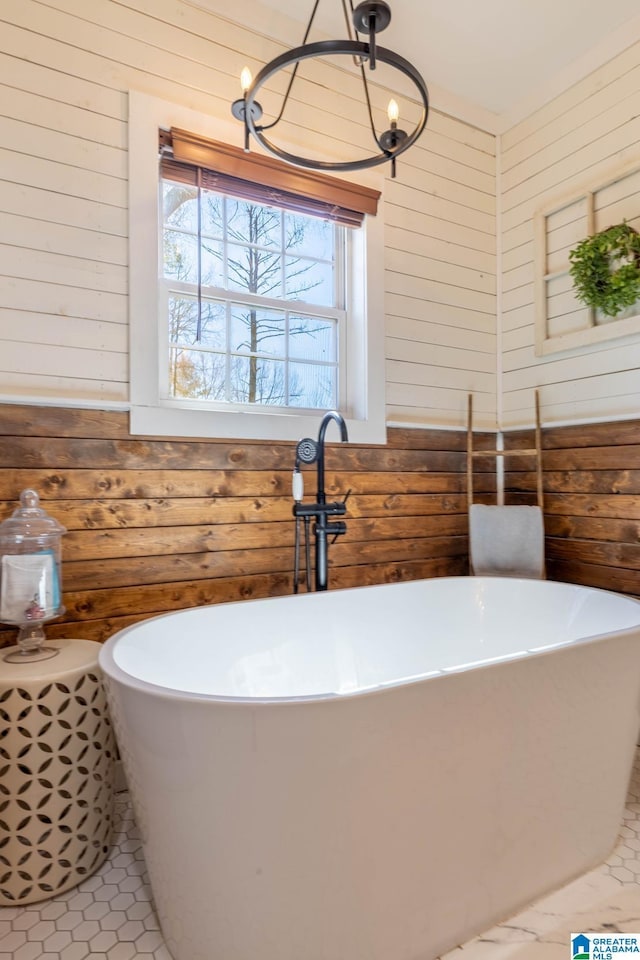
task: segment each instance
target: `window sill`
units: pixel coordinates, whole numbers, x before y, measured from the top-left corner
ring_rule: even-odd
[[[170,406],[155,406],[132,405],[130,411],[130,434],[135,435],[220,439],[296,441],[306,436],[315,436],[323,413],[305,414],[270,413],[265,411],[216,411],[197,409],[180,409]],[[364,420],[346,418],[350,442],[373,444],[384,444],[386,440],[386,425]]]

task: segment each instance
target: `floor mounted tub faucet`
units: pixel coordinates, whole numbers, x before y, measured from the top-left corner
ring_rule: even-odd
[[[313,532],[315,539],[315,591],[328,589],[328,536],[338,537],[346,532],[346,523],[342,521],[328,521],[329,516],[343,516],[346,512],[346,502],[349,492],[342,501],[327,503],[325,491],[325,435],[330,422],[334,420],[340,431],[341,442],[348,442],[348,431],[343,417],[335,411],[328,411],[321,421],[317,442],[307,438],[299,442],[296,449],[296,465],[294,473],[294,501],[293,514],[296,519],[296,543],[294,581],[294,591],[297,592],[298,580],[299,534],[299,519],[304,518],[306,527],[310,517],[315,518]],[[300,462],[309,463],[317,462],[317,479],[316,502],[309,504],[302,503],[302,486],[300,470]],[[307,558],[307,584],[309,588],[309,563]]]

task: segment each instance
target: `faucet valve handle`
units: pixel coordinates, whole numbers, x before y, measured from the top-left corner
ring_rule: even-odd
[[[328,522],[326,528],[328,532],[333,532],[334,536],[331,542],[332,544],[336,542],[337,538],[341,535],[345,534],[347,529],[346,522],[342,521],[336,521],[334,522]]]
[[[344,497],[342,501],[343,504],[347,504],[346,503],[352,492],[352,488],[349,488]]]

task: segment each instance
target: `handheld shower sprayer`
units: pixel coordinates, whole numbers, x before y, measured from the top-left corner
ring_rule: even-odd
[[[303,476],[300,470],[300,463],[312,464],[318,459],[318,444],[313,440],[309,438],[304,438],[298,442],[296,449],[295,467],[292,476],[292,493],[294,501],[301,502],[304,494],[304,489]]]
[[[314,463],[318,459],[319,447],[317,442],[310,438],[304,438],[298,442],[296,449],[296,467],[298,467],[300,462],[308,464]]]

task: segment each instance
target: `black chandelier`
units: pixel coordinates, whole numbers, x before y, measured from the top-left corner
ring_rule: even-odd
[[[416,141],[426,125],[429,107],[427,86],[419,71],[409,61],[392,51],[376,44],[377,34],[388,26],[391,18],[390,6],[383,0],[366,0],[353,7],[353,0],[341,0],[348,34],[348,39],[307,42],[319,3],[315,0],[302,44],[273,59],[262,68],[253,80],[248,68],[244,68],[241,76],[242,98],[234,101],[231,108],[234,117],[244,123],[244,148],[248,153],[250,134],[270,153],[289,164],[316,170],[350,171],[368,168],[387,162],[391,162],[391,176],[395,177],[395,159]],[[348,161],[327,161],[301,156],[288,152],[275,144],[267,135],[282,120],[300,62],[309,59],[343,54],[352,57],[360,72],[371,131],[376,147],[376,153],[363,159]],[[411,133],[398,128],[399,110],[395,100],[391,100],[388,107],[389,128],[378,135],[374,124],[365,64],[373,71],[378,61],[386,64],[403,74],[414,84],[422,104],[421,117]],[[264,111],[256,98],[263,85],[278,72],[291,66],[293,70],[279,111],[275,119],[267,124],[259,124]],[[359,32],[368,37],[366,42],[359,39]]]

